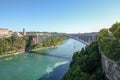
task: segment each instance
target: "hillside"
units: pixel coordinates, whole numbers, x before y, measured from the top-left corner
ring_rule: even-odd
[[[25,46],[27,41],[27,38],[23,37],[21,37],[13,35],[14,36],[9,37],[5,38],[7,37],[1,38],[0,39],[0,55],[4,55],[13,54],[16,52],[19,52],[24,51]]]
[[[100,49],[102,50],[107,57],[113,60],[118,61],[120,58],[120,24],[118,21],[117,23],[113,24],[111,28],[109,29],[102,29],[99,33],[99,39],[98,40]]]
[[[71,64],[70,63],[70,68],[63,78],[63,80],[107,80],[102,70],[101,62],[100,57],[101,59],[100,54],[98,48],[98,44],[99,43],[95,42],[91,44],[84,49],[83,49],[80,51],[74,53]]]
[[[91,43],[90,45],[85,48],[80,51],[74,53],[71,64],[70,65],[70,69],[68,71],[64,76],[62,80],[107,80],[106,76],[105,75],[107,75],[107,77],[111,80],[119,80],[120,78],[119,79],[120,74],[119,67],[120,69],[118,62],[119,64],[120,58],[120,23],[118,22],[114,23],[110,29],[102,29],[99,33],[98,37],[98,41],[96,42]]]

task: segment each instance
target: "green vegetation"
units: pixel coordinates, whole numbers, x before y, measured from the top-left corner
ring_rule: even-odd
[[[21,50],[25,48],[26,42],[26,38],[22,37],[20,37],[13,35],[15,36],[13,36],[6,38],[0,38],[0,55],[5,55],[14,53]]]
[[[110,29],[102,29],[99,33],[99,39],[98,39],[100,50],[103,51],[104,54],[109,58],[116,61],[120,60],[120,52],[119,54],[120,50],[120,23],[118,22],[115,23],[115,25],[114,23]]]
[[[43,46],[47,47],[60,45],[66,38],[67,37],[53,37],[49,39],[43,43]]]
[[[0,38],[0,55],[3,55],[12,54],[16,52],[20,52],[25,50],[26,51],[33,50],[39,48],[44,48],[49,47],[56,46],[62,43],[66,38],[67,37],[53,37],[48,39],[39,45],[36,45],[33,40],[28,40],[28,38],[26,37],[19,37],[15,35],[12,36],[7,38],[3,37],[5,38]]]
[[[38,45],[33,45],[32,49],[42,48],[49,47],[54,47],[59,45],[63,43],[63,41],[67,39],[66,37],[53,37],[51,38],[50,38],[43,42],[42,44]]]
[[[120,22],[116,22],[115,25],[114,23],[110,29],[102,29],[99,33],[98,37],[98,41],[93,43],[92,43],[84,49],[80,50],[82,51],[75,52],[72,59],[73,59],[70,65],[70,68],[63,78],[63,80],[107,80],[107,77],[106,79],[105,75],[102,70],[101,60],[101,56],[99,51],[103,52],[107,57],[111,59],[116,61],[120,60]]]
[[[100,57],[101,59],[100,54],[98,48],[98,44],[99,43],[95,42],[91,44],[84,49],[83,49],[80,51],[74,53],[71,64],[70,63],[70,68],[63,78],[62,80],[107,80],[104,73],[103,74],[101,63]]]

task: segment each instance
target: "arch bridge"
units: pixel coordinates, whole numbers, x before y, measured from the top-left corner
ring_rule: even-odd
[[[66,37],[74,39],[83,43],[86,45],[88,45],[93,42],[97,40],[98,38],[98,33],[96,32],[94,33],[87,33],[79,34],[81,33],[77,34],[59,34],[61,33],[55,34],[46,34],[42,35],[37,33],[38,34],[26,34],[26,36],[29,36],[29,40],[31,40],[35,43],[33,44],[41,44],[39,43],[43,42],[48,39],[52,37],[61,36],[66,36]]]

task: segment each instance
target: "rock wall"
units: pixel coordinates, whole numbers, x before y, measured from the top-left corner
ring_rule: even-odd
[[[101,52],[101,57],[103,70],[106,74],[106,75],[109,80],[120,80],[120,61],[118,61],[116,62],[108,58],[104,55],[102,51]]]

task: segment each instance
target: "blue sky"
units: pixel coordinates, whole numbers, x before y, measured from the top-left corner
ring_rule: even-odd
[[[98,31],[102,28],[107,28],[117,21],[120,21],[120,0],[0,0],[0,27],[3,28],[9,28],[13,30],[14,31],[22,31],[23,27],[24,29],[25,27],[26,31],[39,31],[58,32],[71,32],[75,33],[82,32],[80,33],[87,32],[94,32]]]

